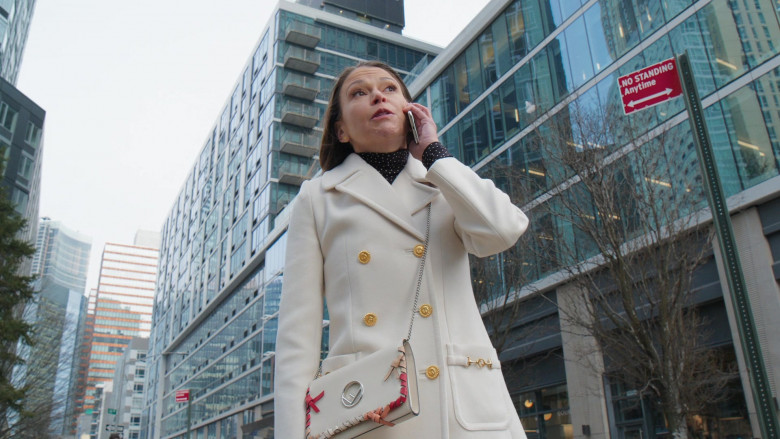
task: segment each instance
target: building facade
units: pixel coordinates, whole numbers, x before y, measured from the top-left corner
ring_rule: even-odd
[[[155,232],[139,232],[133,245],[106,243],[102,256],[97,290],[94,295],[94,312],[90,312],[89,327],[86,332],[89,338],[89,359],[85,376],[84,400],[76,412],[91,414],[93,418],[92,438],[97,438],[101,409],[101,402],[106,401],[106,392],[110,392],[117,365],[133,337],[148,338],[150,334],[151,320],[159,252],[159,235]],[[92,307],[91,298],[88,307]]]
[[[59,222],[43,217],[38,226],[36,249],[32,263],[32,274],[37,277],[38,302],[36,323],[42,328],[39,332],[47,342],[40,342],[33,349],[33,359],[46,358],[50,360],[36,368],[36,372],[49,379],[45,379],[46,385],[34,385],[37,393],[45,393],[52,402],[51,424],[50,431],[57,435],[72,429],[68,421],[73,410],[73,397],[79,342],[81,337],[86,300],[84,296],[91,245],[91,239],[77,232],[70,230]]]
[[[780,310],[778,289],[780,246],[777,216],[780,208],[779,145],[780,70],[778,8],[773,1],[681,0],[669,1],[577,0],[494,0],[409,86],[416,100],[430,107],[443,141],[454,155],[487,178],[493,178],[531,218],[531,226],[512,255],[523,254],[526,258],[500,264],[496,274],[473,278],[475,282],[500,282],[513,271],[522,271],[526,283],[514,292],[522,307],[535,311],[514,321],[512,332],[518,336],[501,354],[502,369],[509,378],[510,391],[529,438],[611,437],[620,439],[669,435],[653,404],[639,398],[637,390],[609,380],[600,357],[586,367],[581,353],[593,351],[562,316],[562,305],[576,295],[565,266],[595,256],[593,246],[571,223],[548,213],[561,207],[552,205],[575,186],[556,158],[539,146],[564,121],[570,130],[561,144],[577,151],[610,147],[612,163],[630,162],[638,154],[617,139],[608,139],[608,144],[585,144],[583,133],[575,130],[574,114],[610,115],[644,128],[651,145],[664,144],[674,163],[652,183],[666,187],[687,187],[699,196],[691,205],[677,205],[681,213],[706,206],[698,163],[684,102],[680,98],[628,116],[622,113],[619,77],[688,51],[730,209],[746,278],[754,316],[773,394],[777,396],[780,348],[771,338],[778,329],[775,316]],[[735,392],[714,410],[695,415],[697,425],[688,425],[693,434],[714,437],[759,436],[759,431],[747,371],[741,356],[740,340],[720,255],[716,248],[703,249],[711,255],[694,275],[695,306],[708,323],[708,348],[721,350],[745,379],[734,382]],[[612,219],[632,217],[628,202],[624,211],[609,214]],[[564,259],[564,249],[577,249],[576,259]]]
[[[14,87],[11,83],[0,77],[0,159],[3,164],[3,170],[0,174],[0,186],[16,206],[17,210],[28,222],[28,226],[23,237],[31,243],[35,243],[38,215],[43,146],[42,137],[45,115],[45,111]],[[26,264],[26,272],[30,271],[31,261]]]
[[[141,418],[143,406],[143,396],[148,346],[148,339],[133,337],[117,364],[111,389],[106,393],[100,412],[101,420],[98,425],[99,438],[108,438],[111,432],[118,432],[122,434],[124,439],[139,439],[141,434]]]
[[[263,437],[272,424],[273,390],[273,367],[276,332],[276,315],[280,292],[287,205],[297,193],[301,183],[319,171],[317,157],[321,132],[321,122],[333,79],[344,68],[361,60],[383,60],[406,75],[423,65],[440,49],[401,36],[387,29],[354,17],[371,15],[378,21],[375,11],[363,11],[351,18],[324,10],[281,1],[273,14],[214,126],[210,129],[198,158],[163,227],[163,240],[150,350],[144,426],[147,438],[176,437],[187,433],[186,405],[174,401],[175,390],[189,389],[192,400],[192,430],[202,437],[235,437]]]
[[[13,85],[16,83],[21,62],[35,5],[35,0],[0,0],[0,76]]]

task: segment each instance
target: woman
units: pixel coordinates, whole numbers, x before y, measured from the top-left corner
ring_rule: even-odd
[[[345,70],[335,82],[326,114],[320,158],[324,174],[302,185],[291,214],[277,340],[275,382],[275,437],[283,439],[304,438],[304,402],[307,386],[318,370],[324,299],[327,303],[330,317],[329,352],[321,367],[325,374],[384,347],[399,345],[407,333],[426,228],[427,206],[431,204],[430,235],[423,280],[412,336],[421,404],[420,416],[392,427],[373,430],[365,438],[526,438],[500,372],[500,364],[485,329],[472,292],[467,252],[486,257],[511,247],[528,226],[527,218],[491,181],[480,179],[471,169],[449,155],[438,141],[437,130],[429,109],[412,101],[408,91],[396,71],[380,62],[366,62]],[[420,142],[410,141],[406,111],[413,111]],[[465,367],[466,357],[492,362],[493,367]]]

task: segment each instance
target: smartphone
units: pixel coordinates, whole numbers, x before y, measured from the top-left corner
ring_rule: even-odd
[[[414,117],[412,111],[408,111],[407,113],[411,128],[413,136],[415,143],[419,143],[419,137]]]

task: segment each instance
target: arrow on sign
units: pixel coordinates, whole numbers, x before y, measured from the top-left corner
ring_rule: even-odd
[[[670,88],[666,88],[665,90],[649,96],[647,96],[636,101],[632,100],[627,104],[629,107],[633,107],[640,104],[645,102],[656,98],[663,95],[667,95],[667,96],[671,94],[673,90]]]

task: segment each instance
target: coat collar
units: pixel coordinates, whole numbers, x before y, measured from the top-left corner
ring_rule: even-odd
[[[426,168],[417,160],[410,156],[404,169],[397,177],[392,186],[374,169],[358,155],[353,153],[348,156],[342,164],[322,175],[323,190],[336,190],[350,195],[370,207],[420,240],[424,240],[424,234],[418,228],[413,225],[412,216],[429,204],[440,191],[428,185],[425,180]]]

